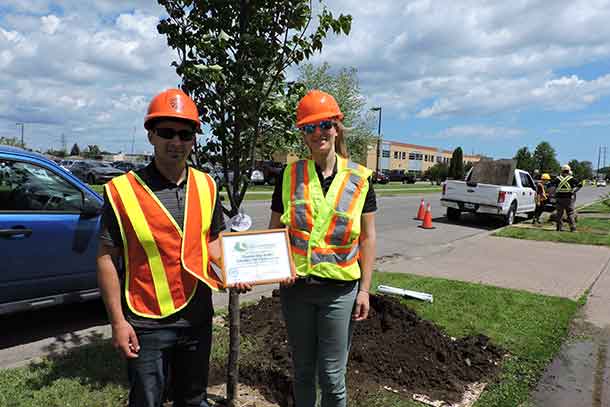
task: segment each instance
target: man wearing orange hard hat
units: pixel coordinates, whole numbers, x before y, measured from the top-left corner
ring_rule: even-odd
[[[347,402],[345,375],[353,323],[367,318],[369,307],[369,291],[376,247],[375,224],[376,199],[370,180],[371,170],[349,160],[342,121],[344,116],[332,95],[318,90],[312,90],[300,100],[297,109],[297,123],[311,156],[288,165],[276,185],[272,198],[270,228],[284,227],[288,229],[297,278],[281,283],[280,294],[283,313],[287,328],[295,375],[294,388],[297,407],[315,407],[318,383],[321,395],[321,407],[345,407]]]
[[[105,185],[105,202],[97,261],[99,285],[111,325],[113,344],[127,360],[128,376],[130,386],[129,407],[155,407],[163,405],[167,389],[172,394],[175,406],[207,406],[208,369],[212,334],[212,292],[221,288],[221,281],[209,266],[210,255],[219,253],[217,236],[225,227],[216,185],[212,177],[187,165],[187,159],[192,150],[200,123],[198,110],[193,100],[180,89],[169,89],[152,98],[144,122],[150,144],[154,147],[154,159],[147,167],[114,178]]]

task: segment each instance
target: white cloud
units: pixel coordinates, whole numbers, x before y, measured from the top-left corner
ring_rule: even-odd
[[[41,20],[41,32],[51,35],[55,34],[60,25],[61,21],[57,16],[51,14],[51,15],[41,17],[40,22]]]
[[[508,139],[517,137],[522,135],[526,132],[520,129],[511,128],[493,127],[478,125],[472,125],[470,126],[460,126],[450,127],[439,132],[435,137],[445,139],[469,137],[487,141],[501,139]]]

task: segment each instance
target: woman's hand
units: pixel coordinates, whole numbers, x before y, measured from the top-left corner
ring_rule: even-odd
[[[368,316],[369,311],[370,307],[369,299],[369,295],[368,291],[360,290],[357,294],[356,300],[352,316],[353,321],[358,321],[365,320]]]
[[[293,286],[296,280],[296,277],[291,277],[284,280],[280,281],[280,285],[283,287],[288,287]]]

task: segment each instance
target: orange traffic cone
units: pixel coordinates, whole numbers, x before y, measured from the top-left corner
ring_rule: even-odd
[[[428,203],[427,208],[423,221],[420,227],[424,229],[434,229],[432,222],[431,205],[429,204]]]
[[[422,199],[420,205],[417,215],[415,219],[418,220],[424,220],[425,215],[426,211],[424,200],[425,199]]]

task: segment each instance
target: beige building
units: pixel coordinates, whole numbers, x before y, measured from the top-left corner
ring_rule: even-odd
[[[373,170],[378,168],[383,171],[396,170],[402,170],[416,175],[421,174],[437,163],[444,163],[449,165],[453,152],[449,150],[443,150],[433,147],[383,140],[379,152],[379,158],[377,161],[377,144],[372,145],[368,150],[366,166]],[[464,164],[477,162],[481,160],[481,155],[463,155]]]

